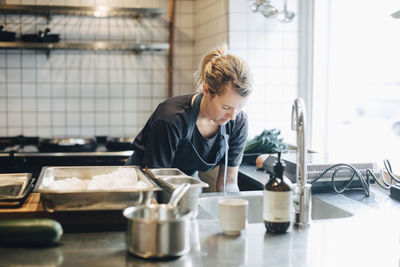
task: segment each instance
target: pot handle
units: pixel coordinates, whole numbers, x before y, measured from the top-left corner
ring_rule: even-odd
[[[178,203],[180,200],[188,190],[190,188],[190,184],[188,183],[184,183],[180,185],[173,191],[173,192],[171,197],[168,203],[168,204],[176,207]]]

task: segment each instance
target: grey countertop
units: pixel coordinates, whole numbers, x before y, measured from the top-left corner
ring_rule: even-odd
[[[0,247],[0,266],[160,266],[297,266],[400,266],[400,202],[393,200],[383,191],[373,185],[371,189],[372,195],[368,198],[359,192],[338,195],[331,193],[318,194],[317,197],[325,201],[335,201],[337,205],[351,212],[356,215],[348,218],[321,220],[314,221],[310,227],[303,229],[294,228],[287,234],[275,235],[267,233],[263,223],[250,223],[240,236],[233,237],[224,235],[219,227],[218,222],[200,208],[198,219],[192,221],[191,239],[192,249],[190,253],[177,259],[165,260],[145,260],[134,257],[127,252],[125,242],[125,232],[69,233],[65,233],[57,247],[47,248],[32,248]],[[262,194],[262,191],[234,193],[231,195]],[[202,196],[213,196],[217,193],[202,194]]]

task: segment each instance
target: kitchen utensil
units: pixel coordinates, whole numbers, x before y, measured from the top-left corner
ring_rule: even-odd
[[[287,9],[287,0],[283,0],[283,9],[282,11],[278,13],[277,17],[280,22],[287,23],[291,22],[295,16],[295,14]]]
[[[190,184],[181,184],[174,192],[168,204],[152,204],[145,206],[126,208],[123,213],[124,217],[128,219],[128,226],[126,236],[127,247],[130,253],[143,258],[159,258],[178,257],[184,255],[191,249],[190,244],[190,238],[191,212],[187,209],[179,209],[176,205],[185,193],[190,188]]]
[[[14,32],[4,31],[4,26],[2,25],[0,25],[0,41],[4,41],[8,42],[15,41],[15,39],[16,33]]]
[[[92,152],[96,150],[97,146],[95,139],[91,138],[40,138],[38,148],[40,152]]]
[[[21,36],[21,40],[25,42],[59,42],[60,40],[59,34],[49,34],[50,30],[51,29],[47,28],[43,31],[38,31],[38,33],[36,34],[22,34]]]
[[[167,200],[180,185],[186,183],[190,184],[190,187],[181,200],[178,205],[181,208],[186,208],[193,212],[192,213],[193,218],[197,217],[198,213],[198,201],[201,191],[202,193],[202,188],[206,188],[210,186],[209,185],[192,177],[188,176],[172,176],[168,177],[162,177],[156,180],[158,184],[163,190],[159,192],[159,201],[164,202]]]
[[[66,167],[43,167],[38,180],[38,190],[45,210],[49,212],[60,211],[93,210],[121,210],[129,206],[150,204],[155,191],[161,189],[136,166],[68,166]],[[135,169],[138,180],[144,182],[147,186],[146,188],[122,189],[98,190],[76,190],[72,191],[62,190],[50,190],[48,185],[57,180],[63,180],[72,177],[76,177],[82,180],[87,180],[96,175],[109,174],[119,168]]]
[[[275,16],[278,12],[278,11],[275,7],[271,5],[269,0],[266,0],[265,2],[261,4],[258,8],[258,12],[259,11],[265,16],[263,17],[271,18]]]
[[[181,200],[184,195],[188,190],[190,188],[190,184],[188,183],[185,183],[181,184],[174,190],[172,195],[171,196],[170,201],[167,203],[170,205],[177,207],[178,202]]]

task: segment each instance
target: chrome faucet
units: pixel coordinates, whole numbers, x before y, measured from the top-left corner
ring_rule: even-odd
[[[311,221],[311,184],[307,182],[307,173],[306,158],[307,154],[306,137],[306,113],[304,100],[298,97],[294,102],[292,107],[291,128],[297,132],[297,179],[294,190],[295,221],[295,224],[300,227],[305,227],[309,225]]]

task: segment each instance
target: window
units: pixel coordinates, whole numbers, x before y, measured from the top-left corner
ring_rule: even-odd
[[[400,9],[400,3],[396,0],[379,1],[367,0],[327,0],[323,1],[315,1],[314,18],[314,68],[313,75],[314,79],[313,94],[313,136],[312,140],[313,148],[324,152],[376,156],[378,160],[389,158],[393,165],[400,167],[400,19],[395,19],[390,15]]]

